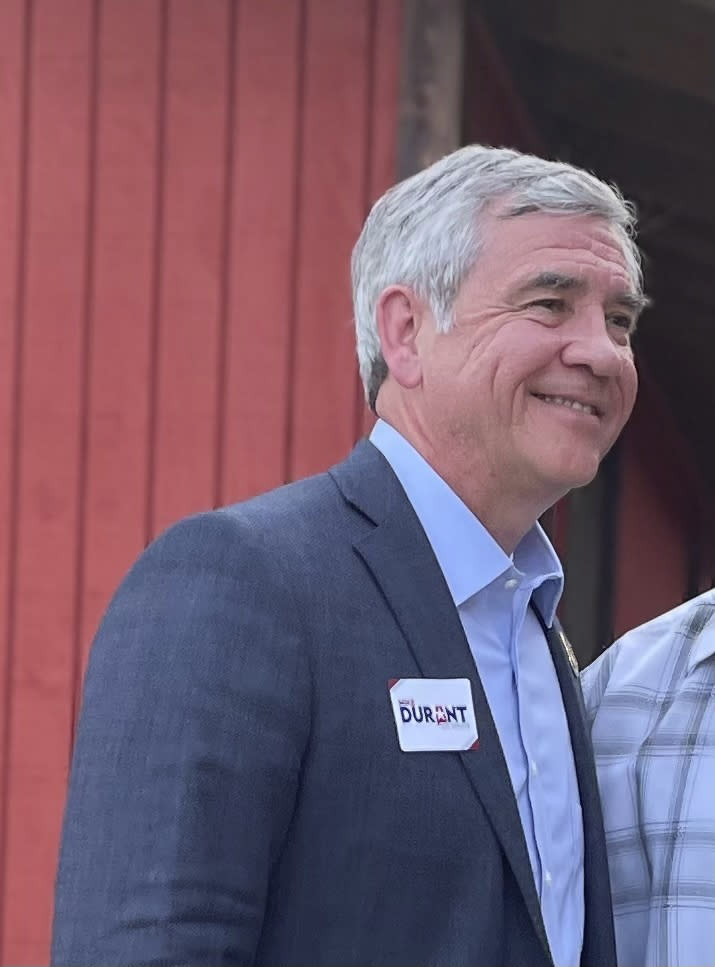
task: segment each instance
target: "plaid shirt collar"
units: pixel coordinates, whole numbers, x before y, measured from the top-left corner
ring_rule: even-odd
[[[690,652],[688,660],[688,673],[690,674],[699,664],[708,660],[712,660],[715,656],[715,614],[711,611],[706,616],[705,624],[699,632]]]

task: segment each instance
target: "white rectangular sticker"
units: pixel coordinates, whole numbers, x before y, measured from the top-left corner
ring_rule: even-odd
[[[393,679],[388,682],[389,691],[400,747],[403,752],[426,751],[463,751],[478,748],[478,733],[469,678],[454,679]]]

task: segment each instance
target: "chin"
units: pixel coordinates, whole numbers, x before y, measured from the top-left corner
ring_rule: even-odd
[[[543,467],[543,478],[551,483],[554,491],[558,491],[561,496],[572,490],[586,486],[595,478],[598,471],[600,461],[594,458],[575,461],[571,459],[556,467],[552,465],[549,469]]]
[[[564,475],[564,483],[570,490],[580,488],[586,486],[594,480],[597,474],[599,466],[598,462],[587,467],[574,468],[569,474]]]

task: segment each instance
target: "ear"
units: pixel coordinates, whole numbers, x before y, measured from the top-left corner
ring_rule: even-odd
[[[408,389],[414,388],[420,384],[422,376],[421,364],[416,337],[420,327],[421,315],[421,302],[410,289],[404,286],[394,285],[383,290],[378,299],[376,310],[376,321],[382,354],[391,375],[401,387]]]

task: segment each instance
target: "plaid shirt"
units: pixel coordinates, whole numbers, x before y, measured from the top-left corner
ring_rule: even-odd
[[[704,967],[715,964],[715,760],[714,749],[715,591],[710,591],[625,635],[581,675],[592,732],[607,838],[619,967]]]

